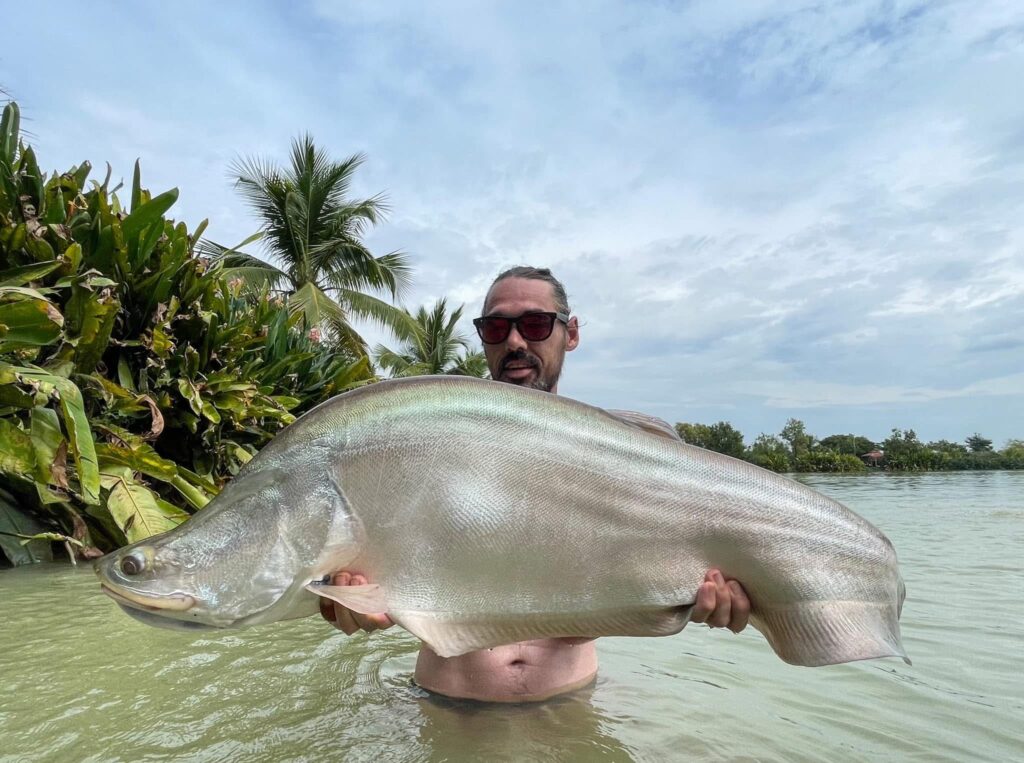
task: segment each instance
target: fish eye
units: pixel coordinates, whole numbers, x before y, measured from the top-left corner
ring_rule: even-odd
[[[145,556],[139,552],[134,552],[126,556],[121,559],[120,564],[121,571],[124,575],[133,576],[140,574],[145,570]]]

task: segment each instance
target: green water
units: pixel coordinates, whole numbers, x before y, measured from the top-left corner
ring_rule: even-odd
[[[595,685],[567,698],[532,706],[469,705],[432,699],[410,684],[417,643],[399,630],[351,639],[314,618],[209,637],[148,628],[126,617],[98,589],[90,569],[55,565],[0,571],[0,761],[505,760],[1011,760],[1024,758],[1024,473],[959,473],[930,475],[811,476],[804,481],[839,499],[881,527],[896,544],[908,590],[901,626],[913,667],[894,659],[814,669],[784,665],[752,628],[738,636],[697,626],[663,639],[602,639],[601,670]]]

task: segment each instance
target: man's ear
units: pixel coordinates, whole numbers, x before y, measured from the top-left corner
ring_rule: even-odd
[[[574,316],[569,319],[566,328],[567,332],[566,351],[570,351],[576,348],[579,343],[579,332],[578,319]]]

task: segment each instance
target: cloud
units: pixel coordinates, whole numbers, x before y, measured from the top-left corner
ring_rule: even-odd
[[[922,387],[905,387],[874,385],[853,385],[808,381],[782,384],[775,382],[746,382],[735,385],[735,391],[764,398],[765,404],[772,407],[787,409],[801,409],[832,406],[853,407],[883,405],[904,405],[969,397],[1015,396],[1024,388],[1024,373],[981,380],[956,388]]]
[[[46,161],[59,167],[88,156],[127,177],[141,155],[144,179],[154,188],[181,187],[176,213],[193,224],[210,215],[210,237],[232,244],[254,231],[255,222],[231,188],[226,167],[234,156],[258,154],[284,162],[291,138],[306,129],[338,156],[366,151],[353,196],[387,192],[394,212],[367,240],[376,251],[407,250],[418,268],[410,307],[443,297],[466,306],[466,334],[493,275],[511,264],[551,265],[566,284],[583,326],[583,342],[567,363],[562,391],[600,405],[646,410],[672,420],[730,420],[751,437],[759,430],[776,431],[789,415],[808,415],[822,428],[913,426],[926,438],[963,439],[965,426],[1000,440],[1024,435],[1020,324],[1024,309],[1024,103],[1013,94],[1024,66],[1024,11],[1016,3],[851,2],[639,3],[545,4],[397,3],[340,5],[325,0],[297,6],[174,4],[124,14],[113,6],[52,5],[9,9],[11,28],[44,25],[51,50],[42,56],[28,37],[12,36],[0,66],[0,81],[21,98]],[[108,78],[69,76],[61,51],[77,50],[81,39],[91,39],[90,72],[117,72]],[[25,72],[4,68],[23,59],[38,62]]]

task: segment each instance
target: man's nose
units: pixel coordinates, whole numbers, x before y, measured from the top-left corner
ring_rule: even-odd
[[[514,323],[506,340],[506,346],[512,350],[526,349],[528,345],[527,341],[521,336],[516,325]]]

